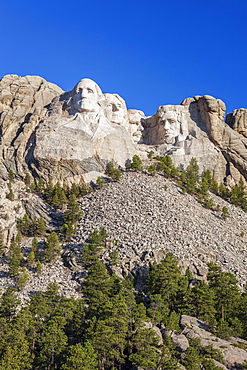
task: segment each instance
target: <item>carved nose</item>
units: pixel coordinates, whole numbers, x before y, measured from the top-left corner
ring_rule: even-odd
[[[86,89],[84,89],[81,91],[81,95],[82,99],[83,97],[87,97],[88,95],[88,93]]]
[[[168,130],[170,127],[169,123],[166,119],[166,121],[164,121],[164,129]]]

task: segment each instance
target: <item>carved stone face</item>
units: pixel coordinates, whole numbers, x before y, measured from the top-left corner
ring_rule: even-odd
[[[73,90],[72,105],[72,107],[78,111],[79,112],[98,112],[100,108],[99,104],[98,104],[101,93],[102,94],[100,89],[98,85],[93,81],[89,79],[82,79],[82,80],[78,82],[78,83]]]
[[[177,116],[176,112],[172,111],[169,111],[165,112],[159,117],[158,122],[161,128],[161,132],[163,130],[164,140],[167,144],[173,144],[175,140],[175,137],[179,136],[180,132],[180,122],[178,122]]]
[[[187,110],[183,106],[165,105],[159,107],[156,113],[156,117],[158,129],[157,133],[158,137],[157,141],[160,143],[164,143],[173,145],[178,141],[185,140],[188,134],[188,123]]]
[[[144,128],[142,125],[142,121],[143,121],[145,116],[143,112],[139,110],[129,109],[127,113],[128,113],[128,119],[129,125],[128,130],[132,137],[133,141],[137,143],[141,143],[142,141],[142,136],[144,129]]]
[[[106,101],[105,102],[105,114],[109,121],[116,124],[124,124],[126,119],[127,113],[127,111],[126,106],[124,101],[119,95],[115,94],[110,94],[106,93],[105,96]]]

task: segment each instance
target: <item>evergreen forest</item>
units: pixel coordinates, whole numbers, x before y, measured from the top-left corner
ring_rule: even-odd
[[[8,288],[2,295],[0,301],[0,319],[1,331],[0,354],[0,370],[59,369],[65,370],[74,369],[134,369],[139,367],[146,370],[161,369],[168,370],[179,369],[180,362],[189,370],[197,369],[214,370],[219,369],[212,360],[222,360],[222,354],[210,346],[202,347],[199,340],[192,340],[182,360],[168,334],[162,340],[154,328],[159,328],[160,332],[172,330],[180,331],[179,323],[181,314],[195,316],[208,324],[215,336],[227,339],[233,336],[247,337],[247,293],[240,291],[235,276],[210,263],[207,281],[194,281],[189,270],[182,276],[176,258],[169,252],[159,264],[154,263],[147,276],[144,289],[136,291],[134,278],[130,277],[121,280],[97,258],[90,258],[90,253],[86,253],[83,261],[88,267],[88,273],[83,283],[81,299],[67,298],[60,295],[57,283],[49,283],[46,292],[39,292],[33,295],[28,305],[19,309],[20,302],[17,297],[15,288]],[[94,230],[88,244],[88,248],[91,252],[102,246],[103,235]],[[119,263],[114,255],[110,264]]]
[[[137,290],[134,276],[127,276],[122,280],[115,275],[112,268],[120,263],[117,250],[111,254],[111,259],[108,265],[104,265],[100,258],[101,252],[105,245],[108,235],[104,228],[92,231],[82,252],[81,263],[87,272],[81,288],[81,299],[68,298],[59,294],[59,286],[55,283],[50,283],[46,291],[34,294],[24,308],[16,295],[28,281],[28,268],[33,268],[38,275],[44,263],[51,263],[61,255],[62,247],[73,237],[82,213],[77,199],[92,191],[96,191],[106,183],[103,179],[98,179],[93,189],[83,184],[74,184],[70,187],[49,181],[47,185],[42,178],[32,182],[30,175],[26,175],[25,182],[28,190],[36,193],[57,212],[62,213],[60,230],[55,232],[48,229],[43,217],[31,219],[28,214],[17,221],[18,233],[7,251],[0,234],[0,255],[7,254],[9,262],[9,275],[16,279],[16,285],[7,289],[0,297],[0,322],[1,330],[0,353],[0,370],[56,369],[67,370],[89,370],[93,369],[106,370],[173,370],[180,369],[182,364],[187,370],[220,370],[213,360],[222,361],[222,353],[211,346],[203,347],[198,339],[190,339],[190,345],[182,357],[169,335],[169,331],[181,332],[180,323],[181,315],[194,316],[206,323],[216,337],[227,339],[235,335],[247,340],[247,290],[241,291],[236,278],[232,273],[226,272],[212,262],[208,266],[207,280],[195,280],[189,270],[182,274],[177,259],[169,252],[161,262],[152,264],[141,289]],[[217,210],[218,207],[210,196],[210,192],[217,195],[247,211],[247,204],[245,188],[242,180],[230,189],[223,184],[218,184],[212,177],[210,171],[204,171],[201,175],[195,159],[191,160],[190,164],[185,171],[181,171],[173,165],[170,156],[153,158],[151,151],[149,155],[150,163],[144,170],[152,177],[158,173],[177,183],[182,192],[193,194],[204,207]],[[24,259],[20,245],[23,236],[32,237],[32,248],[28,256]],[[109,163],[106,174],[115,182],[121,178],[122,172]],[[144,171],[142,162],[138,156],[134,156],[129,171]],[[14,198],[11,184],[14,180],[14,174],[9,175],[9,200]],[[223,219],[230,216],[227,207],[223,207],[220,211]],[[241,368],[247,369],[247,364]]]

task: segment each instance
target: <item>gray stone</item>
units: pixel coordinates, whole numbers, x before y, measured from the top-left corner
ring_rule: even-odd
[[[188,340],[184,334],[178,334],[175,332],[174,331],[171,335],[171,338],[174,344],[176,344],[176,350],[179,352],[185,352],[189,346],[189,344]]]
[[[235,369],[239,367],[243,362],[247,361],[247,352],[240,348],[233,346],[235,340],[231,340],[227,341],[220,338],[215,337],[209,327],[203,322],[194,317],[183,315],[181,317],[181,326],[183,330],[182,334],[183,334],[188,338],[199,338],[201,342],[202,346],[206,346],[211,345],[222,353],[223,357],[223,364],[226,368],[231,369]]]
[[[227,114],[226,119],[226,123],[234,130],[241,134],[245,137],[247,137],[247,109],[242,108],[234,110],[232,113]]]

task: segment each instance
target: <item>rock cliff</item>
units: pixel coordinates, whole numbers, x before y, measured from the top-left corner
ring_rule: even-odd
[[[247,141],[246,136],[246,109],[239,109],[228,115],[225,122],[225,104],[220,100],[207,95],[185,99],[180,105],[162,105],[153,116],[147,117],[139,110],[127,110],[125,101],[117,94],[102,93],[100,88],[93,80],[85,79],[79,81],[71,91],[65,93],[57,86],[37,76],[18,77],[17,75],[6,75],[0,82],[0,132],[1,140],[0,153],[1,157],[0,176],[5,180],[10,169],[22,179],[28,171],[33,177],[41,177],[46,180],[50,177],[69,182],[80,181],[86,173],[93,171],[103,172],[107,163],[111,161],[123,168],[136,153],[144,160],[148,151],[152,151],[157,155],[172,155],[174,163],[182,169],[186,167],[192,157],[196,157],[201,170],[210,168],[215,179],[220,182],[224,181],[229,185],[233,185],[242,177],[246,180]]]

